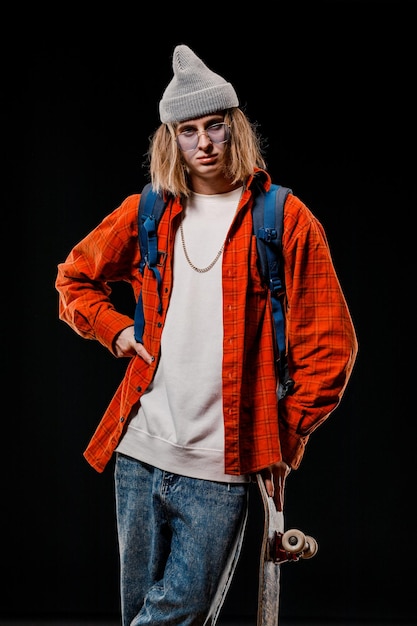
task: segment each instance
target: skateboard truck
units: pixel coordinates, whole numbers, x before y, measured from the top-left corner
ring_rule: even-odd
[[[268,560],[273,562],[279,564],[289,561],[297,561],[300,559],[308,559],[313,557],[318,551],[318,545],[316,540],[312,537],[296,529],[290,529],[284,532],[275,531],[268,539]]]

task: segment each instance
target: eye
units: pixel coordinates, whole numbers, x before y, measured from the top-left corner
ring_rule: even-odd
[[[185,137],[193,137],[196,133],[197,132],[193,129],[189,128],[184,130],[179,134]]]

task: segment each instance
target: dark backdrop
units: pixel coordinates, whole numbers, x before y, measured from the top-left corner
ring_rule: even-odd
[[[125,7],[88,17],[81,8],[63,7],[61,15],[21,14],[4,24],[14,42],[4,49],[4,134],[5,192],[3,238],[3,342],[6,347],[3,422],[2,487],[3,589],[0,610],[3,616],[115,616],[118,611],[117,553],[111,466],[100,476],[82,458],[83,451],[118,384],[127,362],[114,359],[101,345],[81,339],[57,318],[56,266],[76,243],[126,196],[140,190],[146,179],[143,163],[149,136],[158,125],[158,101],[172,74],[171,57],[175,44],[186,43],[211,67],[233,83],[250,118],[259,123],[268,144],[268,164],[274,181],[291,187],[322,220],[358,334],[360,349],[358,361],[341,406],[312,436],[300,469],[290,475],[287,490],[287,526],[298,526],[318,539],[320,551],[314,559],[283,566],[282,615],[288,619],[339,619],[345,624],[368,619],[397,623],[416,617],[414,579],[416,548],[413,508],[415,488],[415,408],[410,406],[412,388],[414,321],[413,221],[416,205],[415,174],[415,132],[412,2],[343,2],[277,3],[273,12],[262,6],[177,7],[169,11],[147,7],[143,16]],[[248,535],[239,569],[224,608],[224,617],[255,615],[260,521],[259,502],[254,491]],[[132,306],[130,295],[120,288],[114,290],[115,300],[128,311]]]

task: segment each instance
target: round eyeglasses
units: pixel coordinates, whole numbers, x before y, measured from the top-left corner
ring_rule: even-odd
[[[180,133],[176,137],[176,141],[178,146],[182,151],[186,152],[195,150],[198,145],[200,134],[206,134],[210,141],[215,144],[219,144],[226,143],[230,137],[230,126],[225,123],[216,123],[209,126],[204,131],[198,131],[194,129],[188,129]]]

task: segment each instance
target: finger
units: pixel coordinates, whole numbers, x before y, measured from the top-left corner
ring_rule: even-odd
[[[150,355],[141,343],[136,343],[135,345],[135,349],[138,356],[143,359],[146,363],[150,364],[155,360],[153,356]]]
[[[276,482],[276,492],[274,502],[275,500],[276,507],[279,512],[283,512],[286,478],[289,473],[290,469],[287,465],[284,473],[279,473]]]
[[[273,497],[274,493],[274,488],[273,475],[270,469],[266,468],[261,471],[261,475],[263,479],[268,496]]]
[[[274,496],[274,492],[275,490],[273,481],[269,478],[264,479],[264,480],[266,492],[267,492],[268,496],[272,497]]]

